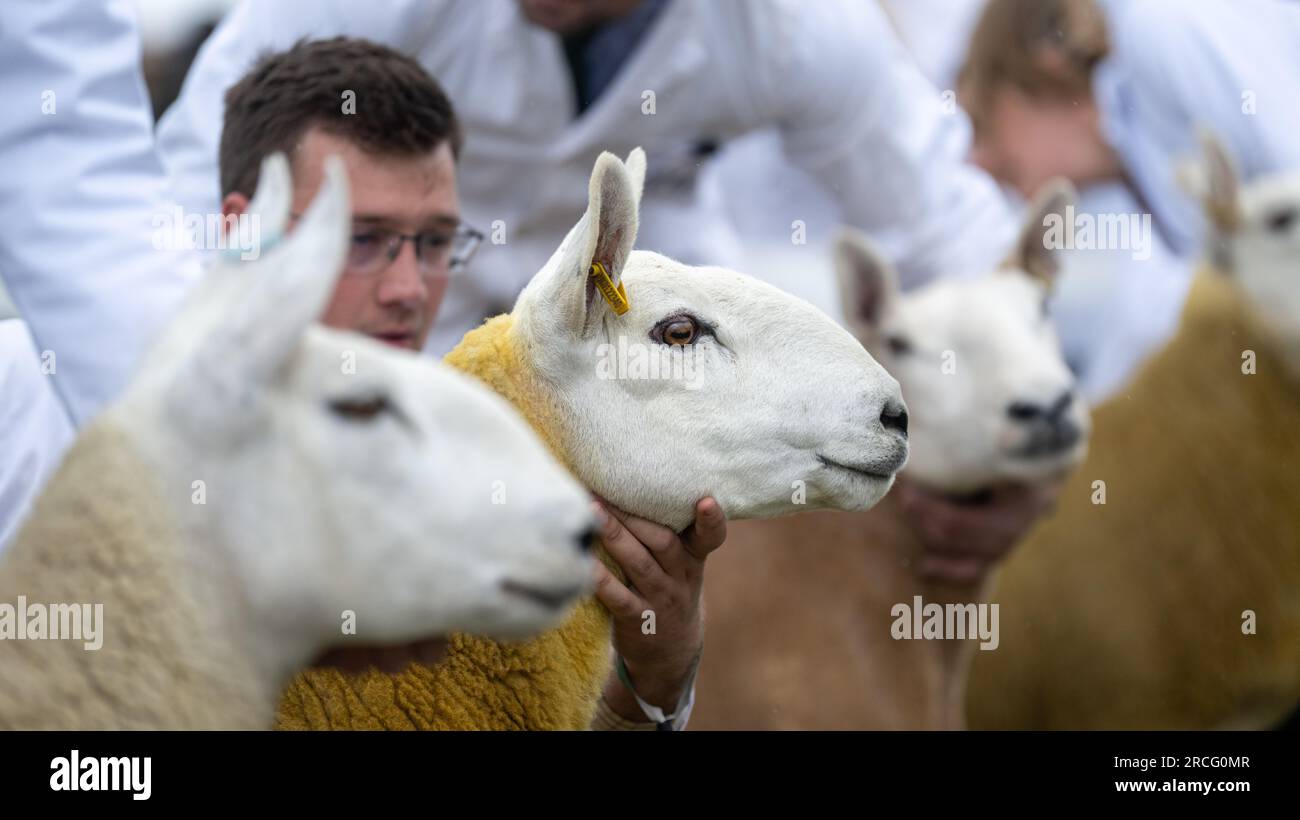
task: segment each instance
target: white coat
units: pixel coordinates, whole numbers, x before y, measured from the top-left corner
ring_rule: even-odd
[[[196,258],[180,251],[158,250],[153,243],[154,217],[170,203],[166,177],[154,151],[151,114],[140,68],[140,44],[133,14],[126,0],[86,3],[75,0],[9,0],[0,11],[0,77],[4,77],[6,112],[0,121],[0,275],[7,287],[8,299],[0,298],[0,548],[9,539],[73,436],[73,422],[83,424],[122,389],[146,344],[199,274]]]
[[[134,15],[127,0],[86,3],[73,0],[11,0],[0,11],[0,67],[8,106],[0,124],[0,274],[39,351],[51,351],[55,356],[51,383],[77,425],[84,423],[122,388],[148,340],[159,329],[199,274],[198,260],[192,254],[155,247],[156,217],[169,211],[167,180],[154,149],[151,111],[140,66],[140,43]]]
[[[1095,71],[1093,84],[1105,137],[1120,158],[1168,246],[1181,257],[1194,258],[1201,253],[1204,224],[1199,205],[1179,186],[1179,166],[1200,156],[1198,132],[1205,128],[1217,135],[1235,161],[1243,180],[1300,167],[1300,2],[1280,0],[1102,0],[1112,44],[1112,53]]]
[[[916,282],[990,265],[1007,247],[1015,228],[993,183],[964,162],[970,133],[961,113],[949,110],[907,57],[879,7],[861,0],[765,0],[671,0],[602,96],[576,120],[572,84],[558,35],[527,23],[514,0],[398,0],[376,4],[332,0],[245,2],[231,12],[201,51],[179,99],[160,124],[158,144],[187,210],[209,213],[219,207],[217,164],[223,94],[266,50],[283,49],[304,36],[351,35],[386,43],[416,56],[451,96],[467,136],[458,174],[464,216],[500,244],[486,243],[467,272],[452,283],[428,349],[440,354],[489,313],[506,310],[584,210],[590,166],[601,149],[623,154],[644,145],[650,162],[638,245],[693,263],[729,263],[730,229],[716,198],[697,195],[698,145],[721,142],[764,127],[777,126],[786,156],[833,192],[846,219],[876,236],[899,264],[906,282]],[[781,227],[781,242],[798,241],[793,219]]]

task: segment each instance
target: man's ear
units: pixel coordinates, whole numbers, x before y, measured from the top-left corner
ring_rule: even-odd
[[[248,206],[247,218],[255,221],[260,245],[257,258],[244,262],[239,255],[226,255],[207,275],[225,278],[230,283],[222,310],[211,315],[212,326],[193,329],[204,336],[194,351],[193,373],[206,375],[198,388],[209,394],[192,399],[220,408],[237,397],[245,397],[269,384],[297,349],[302,333],[322,315],[344,263],[349,240],[350,208],[346,172],[341,160],[332,156],[326,160],[326,179],[293,233],[286,236],[292,192],[288,162],[281,153],[264,160],[257,192]]]
[[[223,197],[221,205],[221,213],[222,217],[221,224],[223,233],[228,234],[235,219],[249,211],[250,200],[242,193],[233,191]]]
[[[603,152],[596,162],[590,179],[588,208],[547,265],[548,270],[537,284],[538,309],[557,320],[566,331],[578,336],[586,335],[606,313],[620,313],[601,292],[605,290],[616,304],[625,296],[629,301],[635,294],[620,293],[622,275],[635,241],[639,220],[639,203],[645,168],[645,154],[638,147],[631,154],[626,165],[613,154]],[[594,264],[599,264],[608,280],[592,275]]]
[[[894,308],[898,293],[897,276],[892,266],[883,258],[864,234],[857,229],[844,228],[834,242],[834,259],[841,299],[841,304],[847,326],[860,340],[870,338],[878,332],[882,322]]]
[[[1060,263],[1057,251],[1061,249],[1049,247],[1051,235],[1063,236],[1067,222],[1072,218],[1072,212],[1077,196],[1073,185],[1067,179],[1057,178],[1048,182],[1039,190],[1030,207],[1028,217],[1023,226],[1012,252],[1002,265],[1004,269],[1019,270],[1041,280],[1050,288],[1060,268]]]

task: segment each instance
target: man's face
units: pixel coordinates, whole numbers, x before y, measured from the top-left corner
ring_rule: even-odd
[[[996,93],[984,119],[985,123],[972,148],[970,160],[1001,182],[1015,189],[1029,200],[1047,182],[1055,177],[1065,177],[1080,185],[1086,185],[1104,176],[1108,150],[1101,141],[1098,129],[1096,109],[1090,102],[1078,104],[1034,99],[1012,88],[1004,88]]]
[[[522,12],[529,22],[562,35],[574,34],[628,14],[641,4],[642,0],[519,0]]]
[[[449,232],[460,221],[454,161],[449,144],[445,142],[426,155],[409,158],[370,155],[345,139],[310,128],[299,143],[292,157],[294,189],[292,212],[300,215],[307,209],[324,180],[324,159],[333,153],[343,160],[349,177],[354,233],[382,227],[409,235],[431,230]],[[422,349],[448,284],[448,270],[424,275],[418,265],[413,242],[404,242],[397,258],[376,272],[361,276],[345,268],[321,320],[326,326],[359,332],[391,345],[417,350]],[[231,193],[223,204],[223,213],[241,213],[247,206],[247,197]]]

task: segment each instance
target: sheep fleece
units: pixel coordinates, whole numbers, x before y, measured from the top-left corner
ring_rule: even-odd
[[[445,659],[435,665],[411,664],[403,673],[389,674],[373,669],[361,674],[346,674],[334,669],[313,668],[303,673],[286,689],[278,710],[277,729],[405,729],[428,730],[509,729],[584,729],[589,726],[611,666],[611,623],[608,613],[595,598],[582,601],[565,623],[526,642],[502,643],[464,634],[451,636]],[[518,408],[560,461],[567,464],[555,430],[556,409],[547,405],[512,331],[513,317],[504,314],[470,332],[444,362],[482,380]]]
[[[1001,646],[994,652],[976,652],[967,692],[971,728],[1095,729],[1261,728],[1276,722],[1300,701],[1300,436],[1300,388],[1287,380],[1270,341],[1253,328],[1238,294],[1226,278],[1202,272],[1190,294],[1178,336],[1140,371],[1128,389],[1097,409],[1089,457],[1064,490],[1058,510],[1015,552],[998,580],[993,600],[1001,605]],[[1243,350],[1257,352],[1257,374],[1242,374]],[[1243,634],[1243,611],[1257,613],[1257,634]],[[1092,504],[1095,480],[1106,481],[1106,504]]]
[[[203,610],[186,579],[195,577],[186,567],[194,555],[179,547],[179,530],[167,510],[154,470],[137,453],[128,434],[109,417],[102,417],[83,430],[42,493],[29,518],[0,563],[0,600],[12,603],[22,594],[32,603],[103,603],[103,646],[95,651],[85,651],[81,640],[0,640],[0,729],[264,729],[270,722],[274,691],[261,690],[243,652],[219,627],[220,613]],[[222,587],[217,565],[204,565],[206,583]]]

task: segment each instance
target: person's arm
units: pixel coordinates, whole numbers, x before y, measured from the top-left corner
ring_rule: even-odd
[[[615,671],[607,681],[593,728],[611,730],[654,728],[659,719],[680,731],[686,726],[692,704],[694,677],[703,648],[704,623],[701,599],[705,559],[724,542],[726,534],[726,517],[716,500],[704,499],[697,504],[695,523],[680,536],[669,529],[605,505],[599,506],[600,534],[607,551],[623,570],[626,584],[601,565],[595,594],[612,614],[614,626]]]
[[[31,505],[58,463],[73,434],[70,423],[52,392],[47,378],[41,371],[40,359],[33,347],[25,325],[20,319],[0,317],[0,460],[0,555],[17,531]]]
[[[977,274],[993,269],[1012,244],[1017,224],[996,184],[979,169],[965,162],[969,147],[969,125],[963,113],[924,78],[902,46],[881,9],[871,2],[821,2],[777,8],[754,32],[750,53],[764,56],[750,76],[760,116],[779,124],[787,158],[816,178],[837,198],[846,221],[866,231],[895,263],[905,288],[939,277]]]
[[[151,110],[141,71],[140,41],[128,0],[87,3],[71,0],[14,0],[5,4],[0,32],[0,76],[4,77],[8,108],[0,124],[0,275],[47,363],[52,383],[75,423],[82,424],[119,393],[143,348],[199,275],[196,261],[182,250],[155,247],[155,221],[170,212],[171,200],[166,177],[154,152]]]

